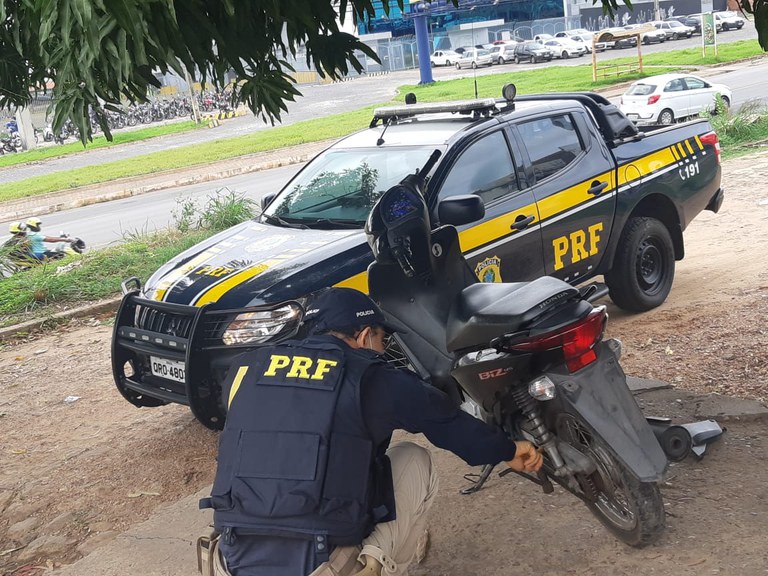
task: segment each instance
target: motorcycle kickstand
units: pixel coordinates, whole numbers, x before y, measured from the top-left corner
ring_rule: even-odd
[[[511,468],[507,468],[499,473],[499,477],[502,477],[510,473],[514,473],[542,487],[543,493],[548,494],[552,493],[554,491],[554,487],[546,473],[542,470],[538,471],[535,478],[531,475],[524,472],[520,472],[516,471]]]
[[[484,465],[478,478],[472,485],[466,488],[460,490],[460,493],[464,495],[474,494],[480,490],[488,479],[490,475],[495,467],[495,465],[487,464]]]

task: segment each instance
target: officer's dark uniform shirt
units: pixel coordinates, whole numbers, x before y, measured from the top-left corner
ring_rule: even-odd
[[[501,432],[455,407],[445,394],[424,382],[413,373],[377,363],[368,369],[361,385],[362,413],[378,452],[383,453],[388,446],[394,430],[400,429],[413,433],[423,433],[433,445],[451,451],[470,465],[495,464],[513,459],[516,445]],[[232,546],[222,542],[221,547],[228,564],[229,571],[234,576],[305,576],[317,568],[311,540],[256,536],[240,537]],[[394,497],[391,474],[386,474],[381,485],[376,487],[377,495],[374,499],[374,505],[384,504],[390,512],[394,512]],[[320,336],[344,348],[349,348],[344,342],[332,336]]]

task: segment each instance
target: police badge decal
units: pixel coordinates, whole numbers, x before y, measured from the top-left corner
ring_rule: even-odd
[[[500,266],[501,264],[501,259],[497,256],[491,256],[477,263],[474,271],[476,275],[481,282],[490,283],[498,283],[502,282]]]

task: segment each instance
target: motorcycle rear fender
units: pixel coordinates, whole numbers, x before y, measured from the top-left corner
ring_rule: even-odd
[[[596,348],[598,360],[573,374],[568,373],[564,366],[559,370],[548,371],[546,375],[556,384],[557,394],[555,399],[543,403],[543,408],[550,425],[554,426],[554,417],[562,411],[577,417],[586,424],[608,444],[615,454],[641,482],[654,482],[662,480],[667,468],[667,459],[659,443],[638,406],[626,382],[626,377],[615,354],[605,342],[601,342]]]

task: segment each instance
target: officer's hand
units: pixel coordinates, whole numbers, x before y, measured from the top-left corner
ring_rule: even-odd
[[[517,449],[514,459],[506,462],[509,467],[518,472],[537,472],[541,467],[543,463],[543,457],[533,444],[527,441],[515,441]]]

